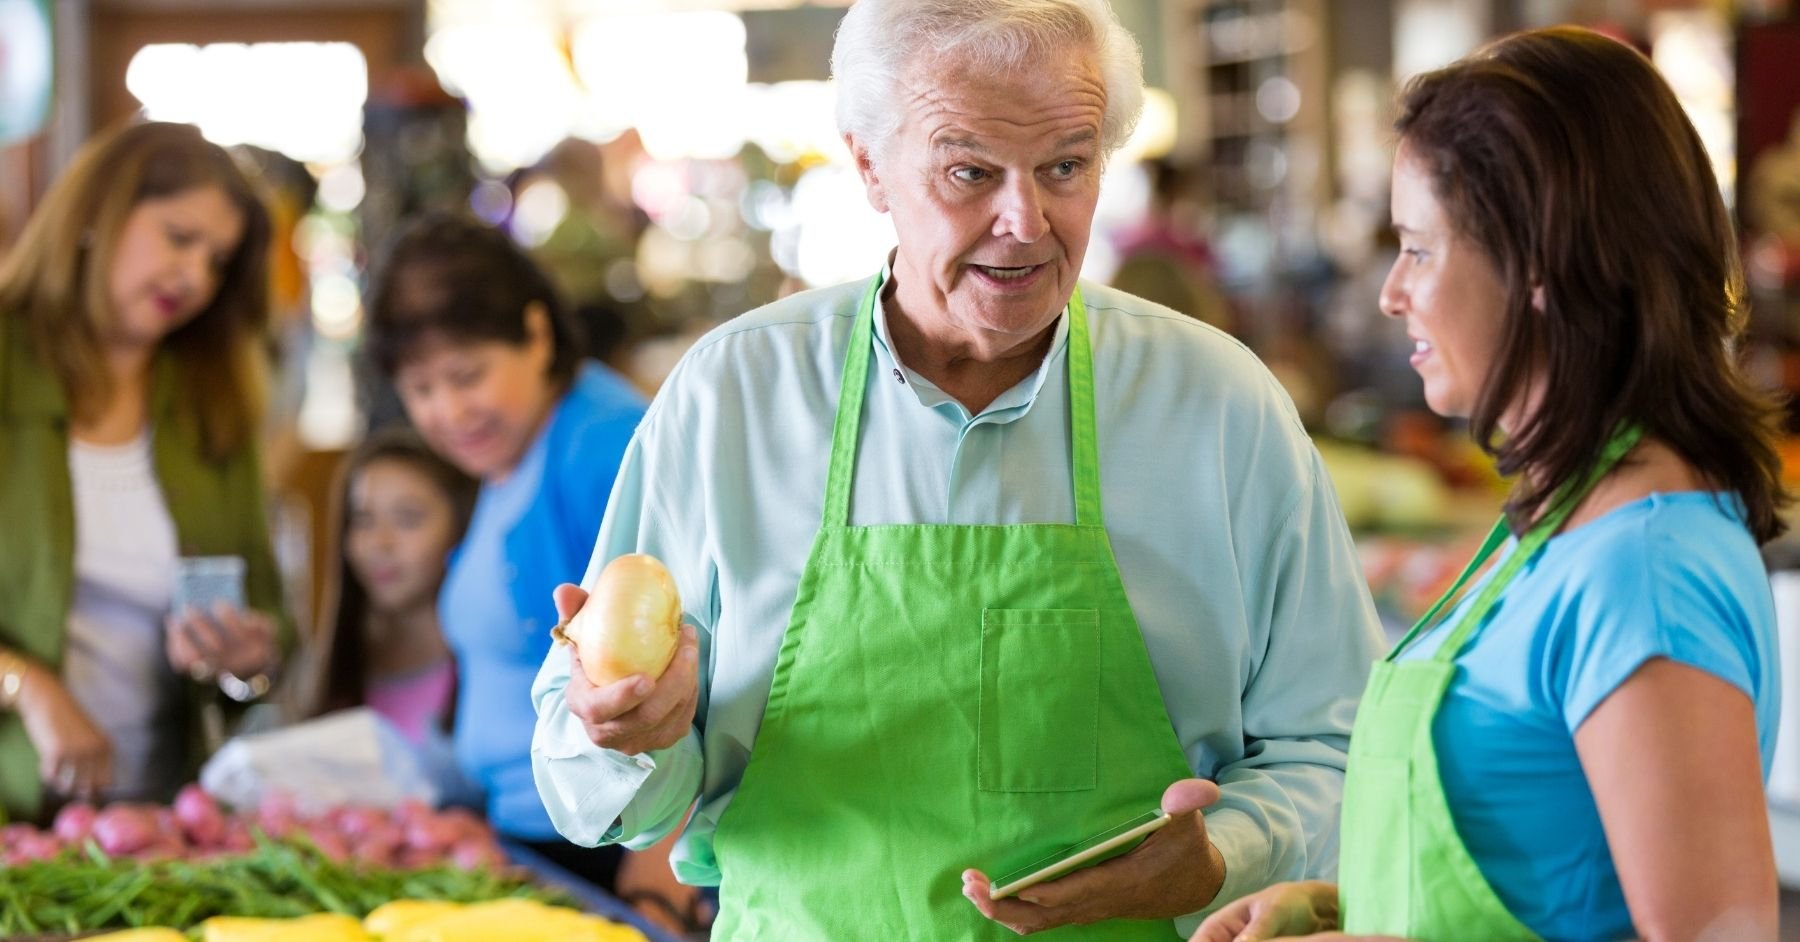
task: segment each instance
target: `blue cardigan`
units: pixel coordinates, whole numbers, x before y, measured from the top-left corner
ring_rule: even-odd
[[[485,791],[487,817],[501,833],[529,840],[550,840],[558,837],[537,795],[528,754],[536,717],[529,697],[530,685],[552,644],[549,632],[557,620],[551,592],[559,583],[579,582],[587,566],[622,456],[647,407],[643,397],[622,377],[595,363],[585,364],[529,451],[520,471],[538,476],[481,488],[484,503],[502,487],[522,487],[531,492],[523,510],[504,536],[499,560],[491,548],[471,550],[474,537],[453,553],[439,601],[441,623],[457,657],[460,672],[454,746],[461,772]],[[457,584],[463,604],[450,604],[452,584]],[[478,607],[466,604],[472,596],[483,601]],[[541,463],[530,453],[542,450]]]

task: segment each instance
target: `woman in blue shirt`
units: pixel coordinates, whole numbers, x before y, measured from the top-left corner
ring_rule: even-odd
[[[1589,31],[1563,27],[1511,36],[1446,69],[1414,79],[1401,101],[1391,207],[1402,250],[1380,294],[1383,312],[1405,321],[1430,407],[1469,420],[1474,435],[1517,482],[1504,518],[1471,570],[1497,548],[1500,561],[1456,601],[1449,594],[1377,669],[1359,710],[1348,763],[1339,883],[1281,884],[1215,913],[1195,938],[1223,942],[1339,929],[1365,936],[1441,939],[1775,938],[1778,892],[1762,788],[1773,747],[1778,700],[1773,608],[1757,545],[1784,530],[1770,407],[1733,366],[1731,342],[1742,325],[1742,278],[1732,228],[1702,144],[1667,85],[1637,51]]]
[[[582,576],[623,451],[644,412],[645,401],[622,377],[592,362],[582,362],[578,330],[543,274],[506,235],[470,219],[434,215],[417,221],[396,240],[372,293],[367,344],[373,362],[394,384],[408,415],[433,449],[482,484],[464,539],[453,555],[439,596],[440,622],[459,666],[453,747],[462,773],[484,790],[488,820],[503,836],[521,842],[603,886],[613,887],[621,854],[615,849],[580,848],[559,838],[536,792],[528,750],[536,720],[528,691],[550,647],[555,617],[553,586]]]

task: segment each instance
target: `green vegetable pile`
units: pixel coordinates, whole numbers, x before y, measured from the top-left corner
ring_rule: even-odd
[[[416,870],[371,869],[333,862],[304,841],[276,843],[258,835],[255,853],[206,861],[172,860],[151,863],[111,859],[90,841],[84,853],[0,868],[0,937],[156,926],[189,927],[216,915],[283,918],[330,911],[360,917],[384,903],[400,898],[473,902],[510,897],[532,898],[553,905],[570,905],[567,895],[532,884],[526,878],[489,870],[464,871],[448,865]]]

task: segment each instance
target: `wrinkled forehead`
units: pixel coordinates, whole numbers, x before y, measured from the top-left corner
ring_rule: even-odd
[[[1042,135],[1065,138],[1088,132],[1097,140],[1107,111],[1106,90],[1095,52],[1079,44],[1062,44],[1016,62],[985,60],[970,52],[952,52],[918,59],[902,74],[896,91],[901,130],[930,141],[946,130],[1011,137]]]

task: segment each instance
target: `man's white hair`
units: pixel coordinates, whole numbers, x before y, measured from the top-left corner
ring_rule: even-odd
[[[1142,55],[1136,41],[1120,22],[1107,0],[858,0],[844,15],[836,35],[831,70],[837,84],[836,118],[840,133],[851,134],[877,163],[901,121],[897,87],[905,71],[918,63],[954,61],[992,72],[1032,67],[1036,57],[1073,46],[1095,50],[1107,100],[1101,130],[1103,152],[1109,155],[1128,139],[1143,109]]]

